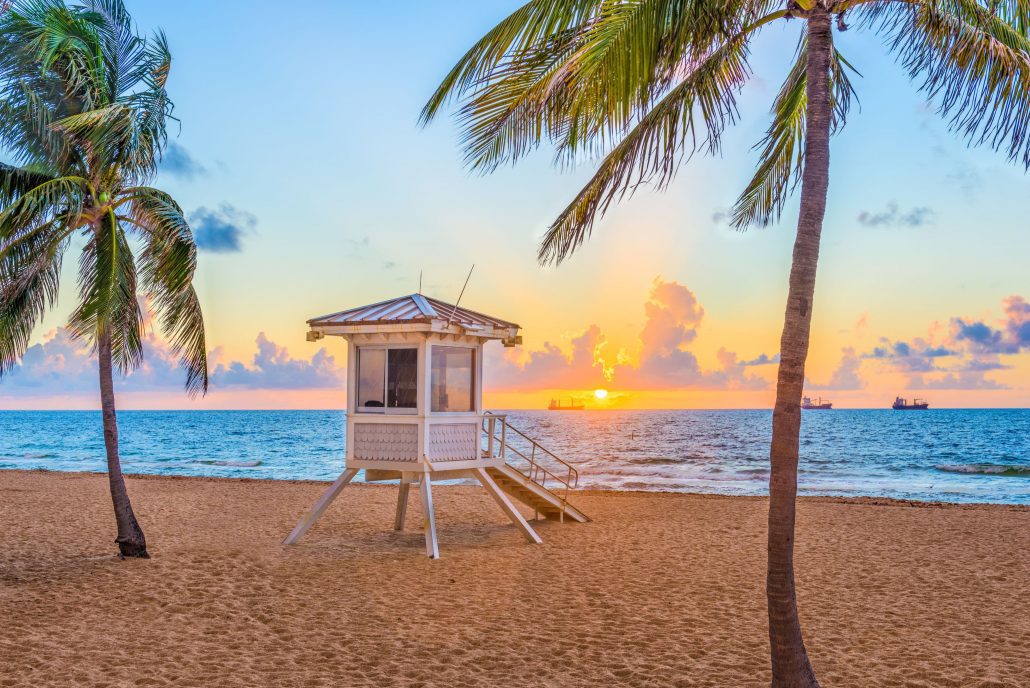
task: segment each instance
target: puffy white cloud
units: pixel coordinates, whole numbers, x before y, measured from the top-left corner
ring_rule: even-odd
[[[771,360],[767,353],[746,362],[739,361],[736,353],[720,348],[717,354],[719,369],[704,371],[689,346],[697,337],[705,312],[694,294],[685,286],[673,281],[666,282],[658,278],[653,284],[645,307],[646,323],[640,334],[641,348],[638,364],[616,365],[613,377],[618,384],[629,389],[668,389],[697,388],[720,389],[760,389],[769,386],[764,378],[745,372],[755,360]]]
[[[558,346],[545,341],[542,349],[530,352],[523,362],[518,361],[515,350],[496,347],[486,347],[486,383],[489,388],[510,391],[516,391],[545,388],[553,389],[603,386],[607,379],[605,366],[600,354],[606,342],[597,325],[591,325],[583,333],[571,339],[571,354],[567,355]]]
[[[319,349],[310,360],[293,358],[286,349],[274,343],[262,331],[256,339],[257,350],[249,367],[238,361],[217,364],[222,355],[221,349],[216,347],[209,359],[216,362],[211,372],[211,385],[217,387],[240,387],[258,389],[311,389],[337,387],[345,383],[345,369],[337,365],[334,357],[324,348]]]
[[[821,390],[856,390],[864,388],[866,384],[860,374],[862,359],[853,347],[843,347],[841,360],[828,381],[824,383],[819,383],[810,381],[806,382],[806,388]]]

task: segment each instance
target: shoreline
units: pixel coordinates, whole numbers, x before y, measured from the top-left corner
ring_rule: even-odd
[[[921,500],[876,496],[798,495],[798,501],[883,506],[906,506],[914,508],[996,508],[1030,512],[1030,504],[1023,504],[1004,502],[951,502],[940,500]],[[230,476],[173,475],[153,473],[127,473],[123,476],[137,480],[223,481],[247,483],[273,483],[330,486],[333,480],[324,480],[289,478],[257,478]],[[598,489],[576,489],[571,494],[596,497],[606,495],[630,494],[635,495],[676,496],[681,495],[700,498],[738,499],[767,501],[767,495],[737,495],[714,492],[701,492],[666,490]],[[42,468],[22,469],[0,468],[0,475],[11,473],[67,475],[72,476],[107,476],[106,471],[67,471]],[[376,482],[372,483],[355,481],[349,486],[394,487],[394,482]],[[439,485],[443,489],[468,486],[463,484],[450,485]]]

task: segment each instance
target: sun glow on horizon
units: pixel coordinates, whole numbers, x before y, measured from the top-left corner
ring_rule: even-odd
[[[608,396],[608,390],[604,389],[595,389],[593,394],[594,394],[595,399],[600,400],[605,400]]]

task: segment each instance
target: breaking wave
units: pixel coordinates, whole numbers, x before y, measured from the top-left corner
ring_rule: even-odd
[[[242,461],[220,460],[198,460],[193,463],[197,463],[207,465],[229,467],[256,467],[262,465],[262,460]]]
[[[998,464],[971,464],[967,465],[939,465],[935,467],[938,471],[953,473],[983,475],[1005,476],[1030,477],[1030,466]]]

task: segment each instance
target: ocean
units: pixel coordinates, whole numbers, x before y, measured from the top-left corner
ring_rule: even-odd
[[[932,410],[920,412],[881,410],[809,411],[803,416],[799,492],[804,495],[870,496],[931,501],[1030,504],[1030,409],[992,410]],[[509,421],[579,470],[582,489],[698,492],[737,495],[767,494],[770,411],[509,411]],[[119,414],[123,468],[128,473],[268,479],[333,479],[343,470],[345,413],[338,411],[124,411]],[[59,471],[104,471],[105,464],[99,412],[83,411],[0,411],[0,469],[43,469]]]

